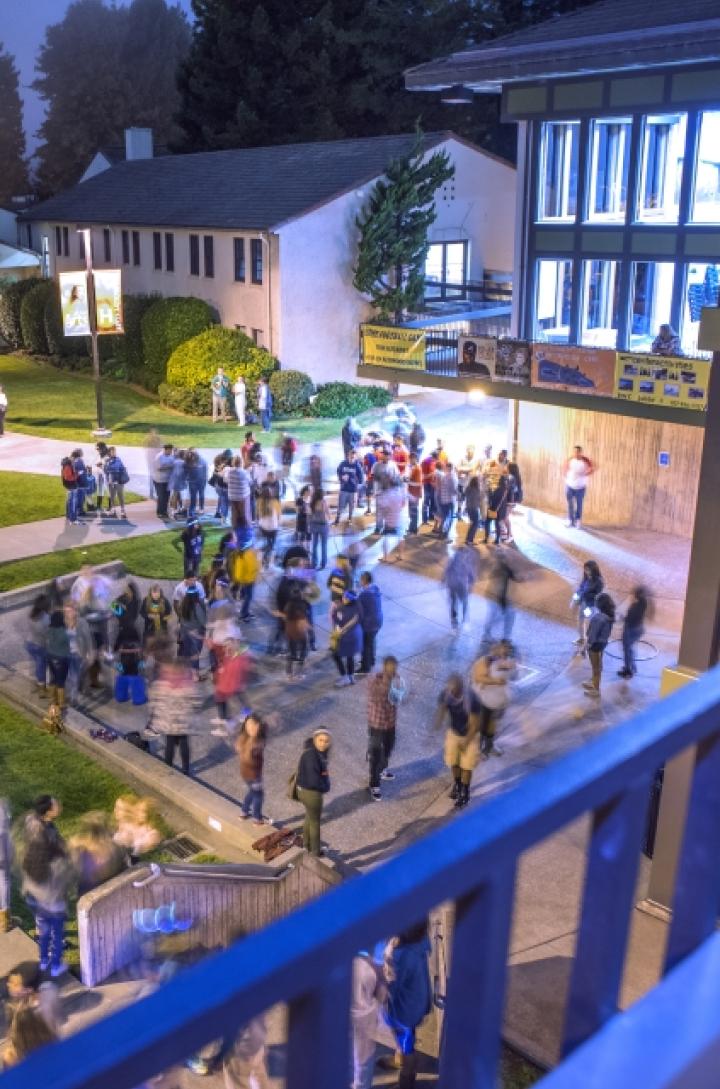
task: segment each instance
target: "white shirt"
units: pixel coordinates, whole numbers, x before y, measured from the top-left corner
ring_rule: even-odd
[[[367,1061],[374,1052],[376,1047],[375,1034],[377,1030],[379,1006],[376,994],[378,979],[377,973],[364,957],[354,957],[353,962],[351,1012],[351,1021],[353,1033],[353,1046],[355,1062],[359,1065]]]
[[[591,471],[590,467],[586,459],[573,457],[568,460],[565,481],[566,486],[573,489],[581,489],[586,488]]]
[[[173,594],[173,602],[177,603],[181,602],[186,595],[188,587],[183,579],[176,587]],[[197,580],[195,584],[197,591],[198,597],[200,601],[205,601],[205,592],[202,584]]]
[[[8,401],[7,396],[4,391],[0,391],[0,409],[6,409],[8,405]]]
[[[266,409],[268,397],[268,387],[264,384],[259,385],[257,390],[258,396],[258,406],[260,410]]]
[[[245,395],[246,389],[244,381],[242,378],[238,378],[235,382],[233,386],[233,392],[236,397],[244,397]]]

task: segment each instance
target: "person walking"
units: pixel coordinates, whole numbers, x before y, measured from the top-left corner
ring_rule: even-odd
[[[463,545],[455,550],[447,562],[442,580],[447,590],[449,598],[451,627],[456,634],[459,630],[461,624],[465,624],[467,617],[469,595],[478,574],[477,556],[469,546]]]
[[[501,545],[501,526],[506,514],[508,494],[508,477],[502,470],[498,462],[494,461],[490,466],[486,475],[488,491],[485,524],[485,534],[483,543],[488,544],[493,521],[495,525],[495,545]]]
[[[311,536],[309,528],[311,489],[309,485],[304,485],[299,491],[296,497],[295,504],[296,513],[295,534],[295,541],[303,546],[311,543]]]
[[[468,479],[464,491],[465,508],[469,522],[469,526],[465,541],[468,546],[475,544],[475,537],[480,521],[483,504],[483,492],[481,479],[478,473],[474,473]]]
[[[483,655],[475,661],[471,669],[471,688],[480,705],[481,757],[486,760],[491,756],[501,757],[503,753],[494,745],[498,724],[510,701],[511,693],[511,683],[517,673],[517,665],[512,644],[504,640],[490,647],[487,654]]]
[[[197,519],[192,518],[187,524],[180,537],[183,551],[184,572],[185,576],[191,575],[198,576],[200,571],[205,540],[205,536],[202,527]]]
[[[397,710],[405,692],[405,685],[398,673],[398,660],[393,656],[386,656],[383,660],[382,670],[374,674],[369,680],[367,709],[368,719],[368,737],[369,789],[370,797],[375,801],[382,800],[380,781],[392,781],[396,777],[389,769],[389,761],[395,746],[397,722]]]
[[[305,808],[305,818],[303,828],[303,845],[311,855],[321,856],[321,846],[320,831],[324,796],[330,791],[330,781],[328,765],[331,742],[330,730],[318,727],[306,741],[298,765],[296,780],[296,790],[298,799]]]
[[[432,989],[428,965],[428,957],[431,950],[426,919],[402,932],[396,939],[390,958],[390,980],[388,990],[388,1008],[387,1019],[395,1035],[402,1060],[396,1089],[415,1089],[419,1059],[415,1046],[417,1029],[432,1009]]]
[[[417,535],[418,531],[420,507],[423,495],[422,470],[416,452],[411,452],[408,461],[408,467],[405,479],[407,489],[409,522],[407,535]]]
[[[437,460],[432,452],[421,460],[421,468],[423,491],[423,497],[422,520],[423,524],[427,524],[433,521],[436,512],[435,497],[435,475],[437,467]]]
[[[206,461],[194,448],[190,448],[187,453],[186,464],[187,477],[189,492],[189,499],[188,518],[193,518],[198,514],[202,515],[204,511],[204,502],[205,490],[208,479],[208,467]]]
[[[376,638],[383,624],[382,597],[380,590],[373,582],[372,574],[368,571],[363,571],[360,576],[360,590],[358,596],[358,604],[362,637],[362,655],[360,668],[357,675],[367,675],[373,671],[375,664]]]
[[[501,523],[502,539],[505,543],[513,543],[514,539],[512,532],[511,516],[516,506],[523,502],[522,480],[519,467],[516,462],[507,462],[507,491],[505,512]]]
[[[212,408],[212,422],[216,423],[221,415],[223,422],[227,422],[227,405],[230,394],[230,384],[229,380],[225,374],[223,367],[219,366],[216,373],[211,380]]]
[[[262,553],[263,568],[270,566],[281,521],[281,505],[279,499],[274,496],[271,483],[265,482],[261,487],[257,506],[258,524],[264,543]]]
[[[288,680],[300,681],[304,679],[304,667],[308,652],[309,637],[311,630],[310,607],[303,594],[303,588],[300,580],[294,579],[290,586],[288,599],[283,610],[284,622],[284,632],[288,648],[288,653],[286,669]]]
[[[333,618],[333,629],[331,633],[331,647],[340,678],[334,683],[338,687],[354,684],[355,657],[362,651],[362,631],[357,596],[351,589],[345,589],[340,604],[336,606]]]
[[[164,519],[168,517],[168,508],[170,492],[169,483],[174,464],[173,444],[165,444],[160,452],[155,455],[152,470],[152,477],[156,498],[156,513],[158,517]],[[101,491],[100,483],[98,483],[98,500],[100,503]]]
[[[0,384],[0,437],[4,436],[5,420],[8,408],[8,398],[3,386]]]
[[[156,677],[150,687],[149,697],[150,707],[150,722],[152,731],[165,736],[164,761],[168,766],[172,766],[176,749],[179,750],[182,772],[188,776],[190,772],[190,747],[189,738],[198,709],[193,682],[193,675],[187,663],[181,660],[171,660],[169,645],[163,649],[158,647],[156,662]]]
[[[322,488],[316,488],[310,501],[310,510],[308,522],[308,526],[312,541],[312,565],[315,570],[324,570],[327,565],[327,548],[331,515],[329,506]]]
[[[615,619],[615,605],[612,599],[608,594],[603,592],[597,596],[593,610],[588,623],[587,634],[587,642],[588,654],[592,671],[592,679],[588,682],[583,682],[583,687],[587,696],[599,698],[604,652],[609,641]]]
[[[68,899],[74,877],[66,846],[54,822],[61,812],[61,804],[53,797],[46,794],[37,798],[30,813],[25,818],[22,829],[21,869],[22,893],[34,917],[38,938],[41,972],[50,971],[51,978],[56,978],[67,970],[63,960],[65,922],[68,914]]]
[[[61,715],[65,704],[65,690],[70,664],[70,642],[65,624],[64,615],[61,610],[56,610],[51,614],[47,631],[46,650],[52,688],[52,702]]]
[[[458,492],[458,479],[453,465],[449,462],[438,466],[435,477],[436,494],[438,507],[439,521],[437,533],[443,540],[448,538],[452,524],[454,510]]]
[[[243,376],[238,373],[232,388],[232,391],[234,399],[235,411],[238,423],[238,427],[245,427],[246,403],[246,385]]]
[[[200,659],[204,642],[207,614],[205,601],[201,598],[198,584],[194,582],[188,585],[179,605],[178,655],[187,662],[197,682],[201,680]]]
[[[287,492],[288,483],[292,486],[294,494],[297,494],[297,487],[293,479],[293,466],[298,447],[297,441],[287,432],[283,432],[280,447],[280,497],[284,498]]]
[[[576,445],[571,456],[566,461],[564,467],[564,478],[568,515],[567,528],[580,528],[582,524],[583,507],[587,486],[590,478],[595,470],[592,462],[584,453],[581,445]]]
[[[254,825],[259,826],[270,822],[264,820],[262,810],[264,797],[263,778],[264,757],[267,735],[267,727],[260,717],[250,712],[244,719],[234,746],[239,759],[241,777],[247,789],[245,796],[241,804],[243,818],[252,818]]]
[[[634,649],[636,644],[641,638],[644,633],[644,622],[649,606],[648,591],[642,586],[638,586],[632,591],[631,602],[624,617],[622,637],[624,660],[623,668],[618,671],[618,676],[629,680],[637,671]]]
[[[448,679],[438,698],[435,726],[439,728],[447,722],[444,747],[444,763],[452,771],[453,782],[450,797],[455,803],[455,807],[459,809],[468,804],[472,774],[480,759],[479,737],[480,725],[480,704],[470,687],[466,693],[463,677],[455,672]]]
[[[5,933],[11,929],[11,893],[12,871],[14,860],[14,847],[12,835],[12,826],[10,810],[7,801],[0,796],[0,934]]]
[[[115,505],[119,505],[121,518],[126,519],[124,496],[124,488],[129,480],[129,475],[123,462],[117,454],[115,446],[110,446],[108,450],[108,457],[105,463],[105,471],[109,492],[110,515],[115,517]]]
[[[47,651],[48,631],[50,623],[50,604],[46,593],[41,593],[34,600],[29,613],[25,645],[33,665],[37,695],[44,699],[47,695],[47,681],[48,659]]]
[[[510,639],[514,624],[515,614],[510,595],[510,583],[519,580],[513,568],[501,553],[497,553],[491,570],[488,590],[486,619],[483,635],[483,640],[490,641],[493,637],[493,630],[498,619],[502,621],[502,638],[506,640]]]
[[[235,531],[240,526],[251,525],[251,481],[249,473],[243,466],[241,457],[235,456],[227,467],[221,472],[226,485],[232,526]]]
[[[416,454],[419,462],[422,458],[422,455],[426,439],[425,431],[419,421],[415,420],[409,434],[408,441],[408,446],[410,453]]]
[[[251,611],[251,606],[254,594],[255,585],[260,571],[257,555],[251,538],[238,544],[228,552],[227,565],[233,594],[238,596],[240,604],[240,620],[246,622],[253,619],[254,615]]]
[[[271,428],[273,403],[272,393],[266,379],[262,378],[258,381],[257,390],[257,394],[258,408],[261,420],[263,432],[269,432]]]
[[[599,566],[596,561],[590,560],[583,565],[583,576],[577,589],[572,596],[571,603],[577,610],[578,636],[575,641],[579,653],[584,654],[586,643],[586,626],[599,594],[604,590],[604,580],[601,574]]]
[[[349,415],[346,419],[341,431],[341,439],[343,448],[344,458],[347,460],[351,451],[357,451],[362,439],[362,433],[357,421]]]
[[[337,511],[334,525],[339,525],[341,515],[346,507],[348,511],[348,526],[352,521],[357,494],[364,481],[364,474],[356,453],[355,449],[350,449],[346,457],[338,464],[337,475],[340,487]]]

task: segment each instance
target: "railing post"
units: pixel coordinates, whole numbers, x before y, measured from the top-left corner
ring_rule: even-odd
[[[343,1089],[351,1080],[350,1025],[350,1007],[352,964],[347,963],[333,969],[316,988],[298,997],[289,1006],[286,1089]]]
[[[495,1089],[504,1006],[509,935],[511,926],[516,866],[513,860],[499,870],[492,881],[457,901],[456,907],[439,1079],[440,1089]]]
[[[600,1028],[617,1010],[617,1000],[623,970],[640,854],[642,832],[648,808],[650,781],[648,776],[595,812],[593,816],[582,904],[582,913],[567,1001],[563,1047],[565,1056]]]

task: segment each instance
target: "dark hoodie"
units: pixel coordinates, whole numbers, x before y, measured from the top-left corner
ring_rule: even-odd
[[[330,782],[328,770],[328,756],[326,752],[322,753],[315,747],[313,738],[308,738],[305,743],[304,749],[299,761],[297,779],[297,788],[325,793],[330,790]]]
[[[360,622],[363,632],[376,633],[380,630],[383,624],[382,602],[380,590],[375,584],[371,584],[361,589],[358,596],[358,604],[360,616]]]

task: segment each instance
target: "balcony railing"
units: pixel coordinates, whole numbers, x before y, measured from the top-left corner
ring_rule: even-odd
[[[584,891],[565,1019],[565,1059],[546,1079],[548,1089],[702,1089],[716,1085],[720,1046],[720,936],[715,935],[720,889],[720,671],[715,671],[490,801],[472,809],[371,872],[344,885],[177,977],[160,991],[87,1030],[35,1054],[5,1076],[4,1089],[124,1089],[136,1085],[279,1002],[288,1002],[287,1089],[343,1089],[349,1082],[351,962],[357,950],[406,928],[442,902],[455,901],[455,920],[440,1064],[441,1089],[492,1089],[496,1080],[517,862],[521,854],[586,813],[592,814]],[[649,790],[656,769],[689,747],[695,747],[694,771],[662,981],[624,1014],[617,1010]]]

